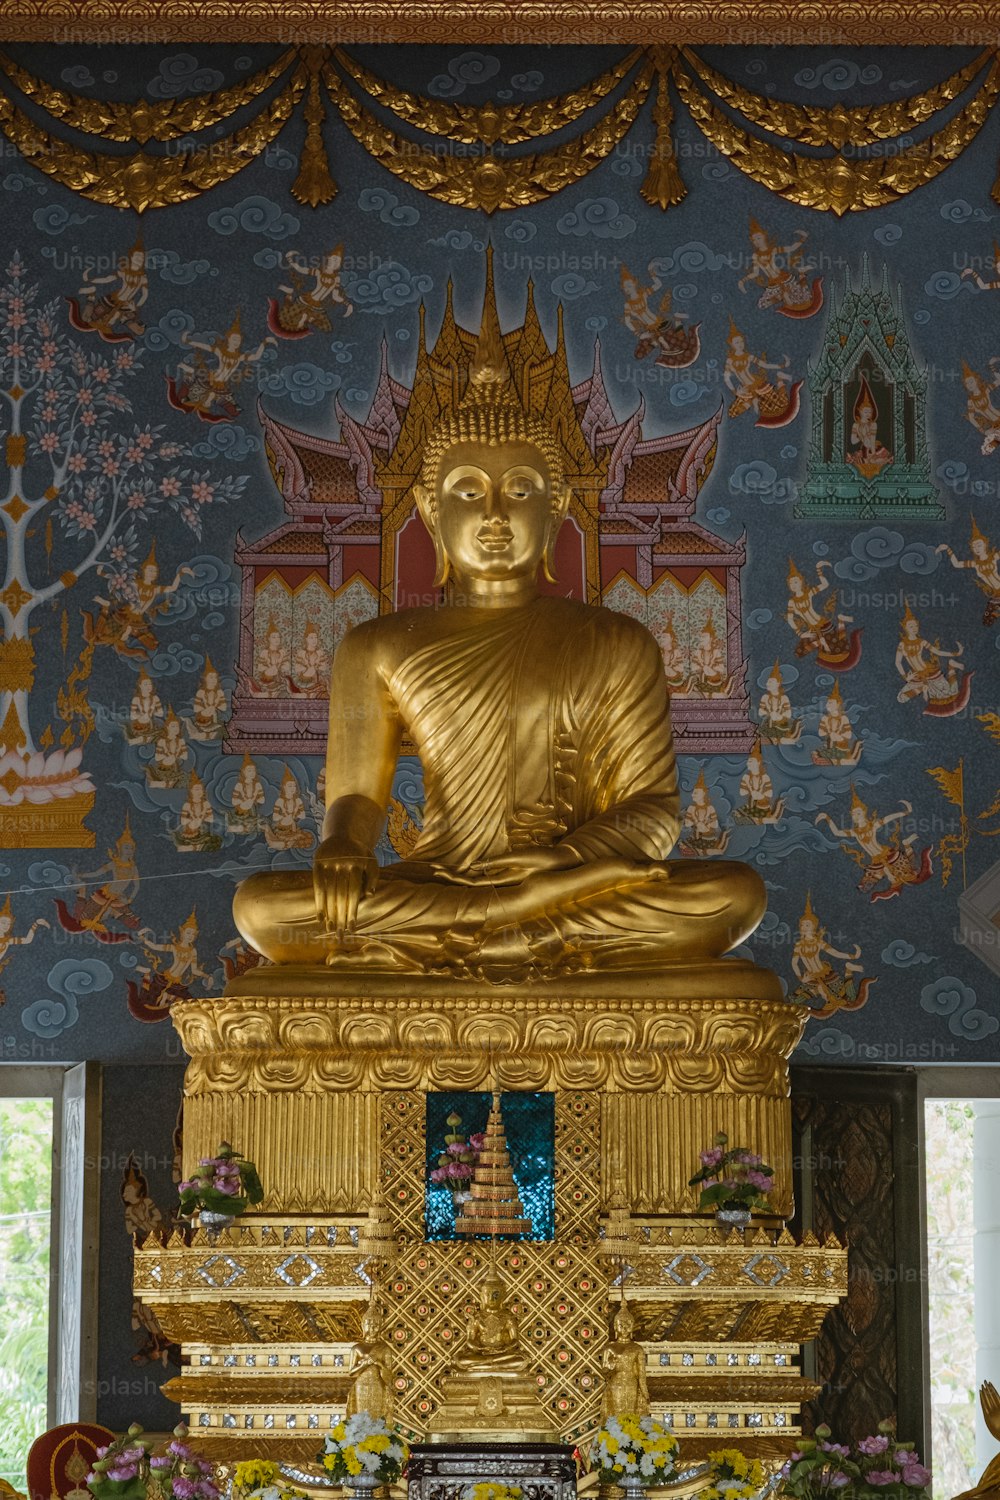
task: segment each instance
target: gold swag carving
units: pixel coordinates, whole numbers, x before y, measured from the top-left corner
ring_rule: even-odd
[[[604,118],[576,138],[546,152],[513,157],[499,157],[487,146],[482,157],[457,156],[413,146],[380,122],[348,92],[338,74],[329,66],[323,74],[341,119],[364,149],[396,176],[431,196],[453,205],[488,212],[536,203],[579,180],[604,159],[630,130],[649,91],[654,73],[648,63],[639,73],[632,87]]]
[[[418,191],[455,206],[491,213],[538,203],[583,179],[631,131],[652,94],[653,149],[640,191],[645,200],[665,210],[685,197],[673,136],[674,90],[695,123],[718,151],[758,183],[793,202],[837,214],[886,204],[933,180],[970,145],[997,100],[998,52],[989,48],[943,81],[906,99],[865,106],[819,108],[761,96],[724,76],[688,47],[633,48],[593,80],[555,97],[528,102],[474,106],[420,96],[384,80],[337,45],[286,48],[273,62],[238,84],[191,98],[152,102],[95,100],[49,84],[0,52],[0,66],[14,90],[47,119],[36,118],[12,95],[0,93],[0,128],[31,164],[72,190],[99,203],[140,211],[185,201],[229,180],[274,141],[299,106],[304,106],[305,141],[292,195],[313,208],[336,196],[323,133],[326,113],[321,84],[349,133],[379,164]],[[256,105],[256,116],[224,138],[171,155],[148,152],[108,153],[101,142],[165,143],[209,129]],[[945,124],[916,144],[904,137],[954,105],[971,88],[972,93]],[[442,151],[402,133],[401,126],[472,148],[466,152]],[[543,139],[586,120],[586,129],[545,150]],[[91,136],[89,148],[61,137],[59,126]],[[899,140],[897,150],[869,156],[853,152]],[[531,141],[539,143],[532,152],[511,156],[502,148]]]
[[[416,95],[388,83],[339,48],[334,53],[337,65],[368,94],[404,122],[428,133],[471,144],[521,143],[573,124],[588,109],[599,103],[617,88],[642,56],[642,48],[635,48],[610,69],[589,83],[555,98],[508,105],[491,102],[479,107],[447,102]]]
[[[851,108],[839,105],[823,108],[802,105],[758,95],[720,74],[688,47],[681,54],[706,89],[756,127],[795,141],[797,144],[841,149],[845,145],[859,147],[901,135],[924,123],[963,93],[993,54],[988,49],[953,75],[922,93],[889,102]]]
[[[269,110],[223,140],[214,142],[210,150],[185,152],[181,155],[155,155],[142,151],[131,154],[103,155],[63,142],[40,128],[8,98],[0,97],[0,127],[29,163],[81,195],[95,201],[140,212],[193,198],[229,179],[253,161],[280,133],[306,88],[306,77],[298,73],[283,93],[270,105]]]
[[[119,142],[169,141],[213,126],[258,98],[271,87],[296,59],[296,49],[290,47],[274,62],[251,77],[225,89],[192,97],[153,102],[144,99],[124,102],[93,99],[60,89],[33,75],[0,52],[0,66],[22,94],[63,124],[75,130]]]
[[[787,199],[812,208],[830,210],[839,216],[848,211],[882,206],[931,181],[960,155],[979,131],[996,99],[1000,82],[1000,68],[995,60],[982,87],[956,116],[937,133],[890,156],[851,159],[839,153],[829,157],[797,155],[784,144],[778,145],[759,139],[742,130],[698,90],[690,74],[681,66],[673,73],[682,100],[710,142],[747,175]]]

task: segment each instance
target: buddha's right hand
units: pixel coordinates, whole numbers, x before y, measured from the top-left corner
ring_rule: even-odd
[[[378,863],[372,855],[346,849],[340,839],[328,838],[321,842],[314,859],[313,872],[316,909],[321,925],[340,941],[355,930],[360,900],[374,887],[378,872]]]

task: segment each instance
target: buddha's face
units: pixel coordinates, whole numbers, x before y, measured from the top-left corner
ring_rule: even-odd
[[[554,494],[552,477],[546,457],[529,441],[506,441],[491,445],[474,442],[458,442],[444,452],[439,467],[432,528],[457,577],[473,582],[487,582],[518,578],[533,579],[554,528],[558,528],[565,513],[568,494]]]

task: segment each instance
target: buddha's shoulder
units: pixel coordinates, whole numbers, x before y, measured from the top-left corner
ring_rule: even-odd
[[[563,597],[547,596],[538,601],[566,635],[584,633],[623,645],[632,644],[637,650],[656,643],[646,626],[630,616],[602,605],[594,605]]]

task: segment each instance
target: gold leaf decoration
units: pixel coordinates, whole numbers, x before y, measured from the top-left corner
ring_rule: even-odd
[[[963,68],[925,92],[890,102],[852,108],[837,105],[826,108],[800,105],[759,95],[737,84],[707,64],[688,47],[681,54],[704,86],[724,103],[744,116],[751,125],[810,146],[857,147],[899,136],[924,123],[962,93],[993,55],[988,49]]]
[[[313,207],[330,202],[337,194],[337,186],[330,173],[323,133],[326,112],[321,93],[319,75],[315,71],[310,79],[305,111],[307,133],[299,170],[291,189],[292,194],[298,201]]]
[[[227,180],[251,163],[281,131],[306,88],[305,74],[297,73],[283,92],[254,120],[222,141],[213,142],[211,150],[195,150],[178,156],[137,153],[110,156],[84,150],[45,132],[7,98],[0,97],[0,127],[29,163],[87,199],[140,212],[188,200]]]
[[[547,152],[514,157],[499,157],[489,150],[481,157],[443,155],[408,143],[380,122],[349,93],[334,70],[328,67],[323,74],[342,119],[360,145],[393,174],[432,197],[458,206],[490,212],[535,203],[579,180],[607,157],[633,124],[652,84],[652,66],[644,66],[630,89],[599,122],[576,138]]]
[[[994,61],[982,88],[941,130],[897,155],[848,159],[839,153],[826,157],[795,154],[787,148],[756,138],[736,125],[699,91],[690,73],[678,64],[673,75],[681,98],[710,142],[744,173],[785,198],[807,207],[829,210],[837,214],[885,205],[934,179],[965,149],[980,129],[996,99],[1000,82],[1000,70]]]
[[[635,48],[604,74],[575,90],[551,99],[501,106],[492,101],[479,107],[443,101],[413,94],[389,83],[338,48],[334,54],[337,62],[353,81],[402,121],[425,132],[470,144],[521,143],[559,130],[575,122],[584,112],[604,99],[619,85],[642,56],[642,49]]]
[[[0,54],[0,65],[22,94],[68,127],[107,140],[145,143],[150,140],[165,142],[213,126],[261,96],[295,60],[296,48],[289,48],[272,64],[251,77],[217,92],[157,102],[142,99],[135,101],[107,101],[89,98],[61,90],[28,72],[4,54]]]
[[[653,110],[653,118],[656,129],[652,158],[640,191],[646,201],[663,209],[680,202],[687,194],[681,177],[672,135],[673,109],[670,97],[668,58],[659,59],[657,94]],[[673,49],[661,49],[671,54]]]

